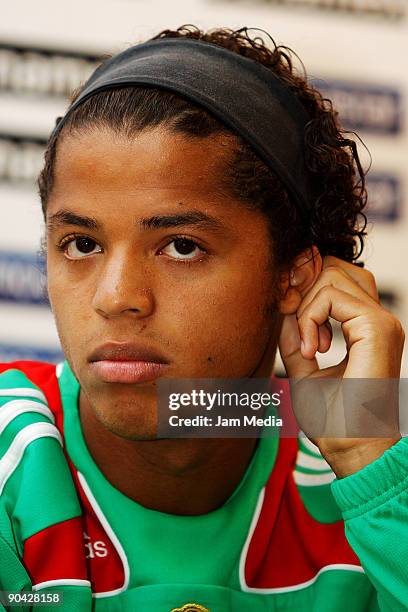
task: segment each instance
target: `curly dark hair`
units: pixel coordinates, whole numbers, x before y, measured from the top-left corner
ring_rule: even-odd
[[[194,26],[183,26],[175,30],[165,30],[152,38],[187,37],[218,45],[259,62],[275,73],[291,90],[304,106],[310,118],[304,133],[304,153],[314,200],[308,228],[279,179],[241,138],[231,132],[207,111],[179,95],[159,88],[141,86],[125,87],[97,93],[80,105],[67,119],[58,136],[49,140],[45,154],[45,165],[38,179],[38,183],[44,217],[53,184],[57,146],[64,134],[76,132],[90,125],[106,126],[129,137],[145,128],[164,124],[174,131],[193,137],[205,138],[222,132],[231,137],[231,158],[224,172],[225,183],[233,196],[252,207],[262,211],[268,217],[273,247],[273,260],[277,270],[288,270],[297,254],[314,243],[322,255],[332,255],[351,262],[357,259],[363,251],[367,219],[362,211],[367,201],[365,175],[360,162],[355,141],[345,136],[331,101],[324,98],[320,92],[308,82],[304,69],[302,74],[294,68],[293,56],[299,59],[289,47],[276,45],[271,36],[272,48],[258,35],[252,37],[247,27],[237,30],[217,29],[204,32]],[[71,97],[71,105],[80,93],[80,87]]]

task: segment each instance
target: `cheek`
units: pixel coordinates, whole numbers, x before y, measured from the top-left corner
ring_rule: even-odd
[[[271,300],[272,288],[268,289],[268,280],[264,275],[262,279],[255,274],[238,274],[234,276],[230,274],[211,283],[207,277],[206,284],[190,284],[188,290],[180,292],[177,299],[168,294],[167,309],[169,337],[178,338],[185,347],[185,367],[206,368],[214,374],[230,376],[244,375],[249,370],[254,369],[260,358],[270,337],[274,323],[273,315],[266,312]]]
[[[89,306],[94,289],[95,279],[93,275],[83,269],[82,272],[78,268],[67,266],[63,260],[57,256],[48,254],[47,263],[47,288],[51,306],[55,316],[67,318],[77,317],[79,312],[84,312]]]
[[[86,341],[87,335],[87,331],[91,314],[89,307],[89,297],[86,293],[86,287],[79,287],[72,282],[68,282],[65,276],[56,270],[48,274],[48,294],[56,326],[64,354],[69,358],[81,349],[81,344]]]

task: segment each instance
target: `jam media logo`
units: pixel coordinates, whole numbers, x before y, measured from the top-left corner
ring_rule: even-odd
[[[55,349],[40,347],[25,345],[27,346],[10,344],[8,343],[4,343],[0,341],[0,362],[9,362],[21,360],[40,361],[50,363],[59,363],[64,359],[62,351],[59,349]]]
[[[333,102],[335,108],[339,113],[341,123],[344,128],[350,130],[363,131],[385,135],[396,134],[402,131],[403,121],[402,96],[398,89],[378,84],[355,83],[350,81],[313,79],[312,83],[328,98]]]
[[[44,264],[39,256],[0,251],[0,300],[25,304],[46,305],[48,304],[45,291],[45,285]]]
[[[379,173],[369,173],[367,177],[368,202],[366,212],[369,220],[386,222],[395,221],[400,218],[402,203],[402,188],[400,179],[395,176]]]

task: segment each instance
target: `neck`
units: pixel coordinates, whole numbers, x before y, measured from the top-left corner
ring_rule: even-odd
[[[211,512],[223,504],[232,494],[243,477],[255,450],[257,439],[252,438],[238,439],[190,439],[139,441],[125,439],[111,432],[98,421],[92,408],[81,393],[79,403],[81,424],[87,447],[95,462],[108,481],[121,492],[144,507],[166,513],[180,515],[197,515]]]

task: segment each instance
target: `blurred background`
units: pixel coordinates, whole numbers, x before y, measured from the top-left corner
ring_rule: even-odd
[[[368,177],[369,206],[366,211],[369,219],[367,244],[361,260],[375,274],[383,304],[398,316],[406,329],[408,317],[408,193],[408,135],[406,122],[408,107],[408,72],[405,64],[408,51],[408,0],[220,0],[73,0],[61,2],[46,0],[5,2],[0,0],[4,4],[0,24],[0,360],[33,359],[56,361],[61,358],[58,339],[44,292],[45,279],[38,254],[43,230],[43,224],[35,181],[41,167],[45,143],[57,116],[64,113],[68,94],[87,77],[104,54],[118,51],[152,36],[161,30],[191,23],[205,29],[217,27],[257,27],[267,30],[277,42],[295,50],[305,64],[309,76],[335,103],[345,128],[357,131],[370,151],[373,161]],[[322,365],[333,364],[344,355],[344,344],[337,328],[332,350],[318,358]],[[405,350],[402,376],[408,376],[408,358]],[[360,153],[367,167],[370,159],[361,146]],[[276,373],[284,373],[279,360]]]

